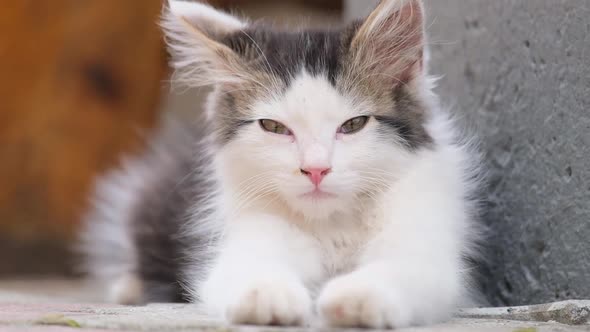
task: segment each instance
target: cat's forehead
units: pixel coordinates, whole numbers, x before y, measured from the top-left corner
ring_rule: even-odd
[[[261,100],[255,103],[252,109],[257,117],[264,118],[272,118],[287,121],[291,121],[295,120],[301,123],[308,123],[330,121],[334,121],[338,122],[350,116],[354,115],[352,104],[348,97],[340,92],[329,80],[326,76],[313,74],[303,67],[297,74],[292,77],[291,82],[284,92],[274,98],[267,100]]]
[[[232,33],[224,38],[223,42],[241,56],[249,61],[255,70],[259,70],[280,78],[288,84],[303,70],[313,75],[323,75],[333,82],[341,71],[344,59],[348,51],[348,46],[352,35],[347,29],[286,31],[273,31],[271,27],[262,25],[256,25],[250,28]]]

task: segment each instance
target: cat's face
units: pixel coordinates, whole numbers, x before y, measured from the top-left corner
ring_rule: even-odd
[[[362,208],[362,199],[376,195],[393,181],[410,154],[431,143],[424,126],[426,116],[417,86],[421,70],[421,49],[416,51],[416,43],[421,45],[421,6],[414,1],[395,6],[398,1],[384,1],[366,22],[335,31],[274,32],[264,27],[250,27],[230,16],[222,16],[224,23],[221,27],[195,38],[198,42],[191,51],[190,45],[172,45],[174,50],[182,56],[195,52],[186,62],[197,66],[180,76],[189,81],[195,79],[196,70],[217,76],[216,89],[210,99],[209,110],[219,148],[218,155],[225,179],[243,201],[267,195],[287,203],[293,210],[312,218],[322,218],[339,211]],[[384,39],[383,34],[395,33],[399,40]],[[178,29],[168,33],[179,40]],[[193,7],[199,13],[211,9]],[[410,18],[419,21],[412,24],[403,21]]]
[[[406,152],[404,148],[397,146],[396,137],[389,134],[372,115],[372,105],[358,105],[349,97],[342,94],[323,76],[313,76],[302,69],[283,93],[270,100],[263,99],[253,102],[249,110],[250,122],[239,127],[232,138],[222,150],[226,155],[227,164],[233,174],[240,174],[238,181],[244,181],[244,188],[259,188],[260,193],[275,191],[292,207],[309,215],[320,216],[357,205],[355,201],[365,194],[374,194],[391,174],[392,160],[401,158]]]

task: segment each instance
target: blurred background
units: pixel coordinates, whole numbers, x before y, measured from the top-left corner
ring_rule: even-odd
[[[0,15],[0,106],[0,261],[0,275],[72,274],[71,262],[67,247],[71,242],[88,201],[88,194],[95,176],[116,165],[122,154],[134,152],[141,148],[142,139],[156,123],[159,113],[165,110],[189,109],[198,112],[200,103],[191,92],[180,95],[169,95],[167,55],[157,23],[162,7],[162,0],[120,1],[113,0],[55,1],[32,1],[12,0],[4,3]],[[279,22],[287,22],[304,17],[307,21],[338,22],[342,13],[342,1],[278,1],[219,0],[210,3],[222,8],[237,8],[246,15],[268,17]]]
[[[480,268],[482,287],[493,305],[535,303],[590,296],[590,91],[590,20],[590,9],[587,0],[492,1],[480,0],[426,0],[432,56],[432,73],[442,76],[439,90],[444,101],[479,135],[490,171],[490,185],[486,192],[485,221],[490,227],[489,263]],[[71,248],[96,176],[117,165],[121,155],[140,152],[142,143],[165,110],[189,115],[201,109],[201,91],[170,92],[167,55],[157,23],[162,6],[162,0],[117,1],[113,0],[5,0],[0,15],[0,225],[0,289],[49,294],[76,293],[73,281],[54,280],[77,280]],[[377,1],[353,0],[210,0],[213,5],[252,17],[288,24],[337,25],[368,13]]]
[[[141,150],[144,139],[157,124],[160,114],[165,111],[182,112],[188,116],[201,110],[201,93],[197,91],[170,92],[168,60],[158,23],[164,0],[74,0],[9,0],[3,2],[0,12],[0,183],[0,280],[0,287],[32,292],[52,293],[70,290],[67,283],[56,283],[51,280],[77,278],[75,267],[76,258],[71,249],[82,217],[88,206],[90,193],[96,177],[118,164],[122,155],[135,153]],[[339,0],[291,0],[287,1],[259,0],[213,0],[212,5],[254,18],[264,18],[278,23],[339,24],[343,15],[343,3]]]

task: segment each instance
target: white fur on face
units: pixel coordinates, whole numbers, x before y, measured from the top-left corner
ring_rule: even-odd
[[[355,105],[348,96],[343,95],[324,77],[315,77],[303,72],[292,81],[287,91],[271,100],[259,100],[251,107],[252,119],[270,119],[280,122],[289,128],[294,135],[278,135],[264,131],[256,122],[240,130],[234,141],[222,151],[228,173],[234,175],[234,184],[247,183],[249,178],[260,176],[259,183],[264,183],[269,191],[276,193],[297,213],[311,219],[326,218],[337,212],[348,212],[359,207],[358,199],[382,190],[385,184],[400,166],[407,152],[388,137],[384,137],[377,129],[378,123],[372,118],[361,131],[349,135],[337,133],[340,126],[349,119],[359,116],[371,114],[371,105]],[[307,168],[328,168],[332,171],[324,178],[318,188],[330,196],[315,198],[304,195],[314,191],[315,185],[299,170]]]

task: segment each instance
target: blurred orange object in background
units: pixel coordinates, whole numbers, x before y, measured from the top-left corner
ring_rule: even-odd
[[[166,54],[156,22],[161,9],[160,0],[125,1],[101,0],[69,1],[65,0],[43,1],[8,0],[4,2],[0,15],[0,156],[0,273],[52,272],[64,270],[65,244],[69,244],[79,217],[87,205],[87,197],[94,175],[113,165],[121,153],[138,147],[141,130],[152,126],[155,122],[162,89],[162,80],[166,74]]]
[[[159,111],[168,108],[183,108],[193,112],[199,103],[198,96],[187,94],[183,98],[169,97],[167,57],[158,22],[164,0],[54,0],[50,1],[4,0],[0,12],[0,172],[0,276],[72,273],[71,249],[79,221],[88,205],[90,192],[96,176],[116,165],[121,156],[141,149],[142,141],[156,124]],[[280,22],[337,23],[341,18],[342,0],[211,0],[211,4],[227,9],[236,9],[250,17],[267,19]]]

